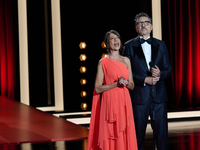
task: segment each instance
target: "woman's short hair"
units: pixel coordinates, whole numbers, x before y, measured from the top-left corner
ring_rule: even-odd
[[[122,53],[122,51],[123,47],[121,38],[120,34],[116,31],[115,30],[111,30],[107,32],[104,37],[104,42],[106,46],[107,50],[107,53],[111,52],[110,51],[109,42],[110,34],[112,33],[119,37],[120,41],[120,47],[119,51],[121,55]]]

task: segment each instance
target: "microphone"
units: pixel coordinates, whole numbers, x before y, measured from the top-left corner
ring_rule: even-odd
[[[151,68],[153,68],[154,64],[153,62],[149,62],[150,69],[148,70],[147,71],[147,76],[152,76],[152,72]]]
[[[153,62],[149,62],[151,76],[152,76],[152,83],[151,90],[150,94],[152,98],[152,109],[153,107],[152,114],[152,118],[150,118],[154,121],[152,121],[152,125],[154,130],[153,129],[153,134],[155,134],[155,127],[154,129],[155,123],[154,125],[155,117],[154,102],[155,91],[154,93],[155,86],[153,85],[153,81],[152,70],[151,70],[154,66],[154,63]],[[155,148],[155,139],[153,135],[154,150]]]
[[[153,85],[153,79],[151,67],[152,69],[154,67],[154,63],[153,62],[149,62],[150,70],[151,75],[152,77],[152,97],[154,97],[154,93],[153,92],[154,92]]]
[[[150,69],[151,68],[155,67],[154,66],[154,63],[153,62],[149,62]]]

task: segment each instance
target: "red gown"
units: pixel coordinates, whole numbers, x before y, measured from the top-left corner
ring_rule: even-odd
[[[93,97],[91,117],[89,133],[88,137],[88,141],[87,150],[137,150],[137,145],[135,129],[131,100],[128,89],[125,87],[116,87],[107,91],[103,92],[100,99],[100,94],[93,93]],[[116,82],[116,80],[122,76],[127,80],[129,76],[129,71],[126,65],[120,62],[105,57],[101,59],[104,75],[104,84],[110,84]]]

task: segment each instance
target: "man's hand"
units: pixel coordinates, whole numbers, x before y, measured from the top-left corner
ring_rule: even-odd
[[[160,71],[159,67],[155,65],[155,69],[154,67],[151,68],[152,74],[152,75],[154,78],[159,77],[160,77]]]
[[[154,77],[148,76],[147,78],[146,76],[144,83],[148,84],[149,85],[154,85],[158,82],[160,77]]]

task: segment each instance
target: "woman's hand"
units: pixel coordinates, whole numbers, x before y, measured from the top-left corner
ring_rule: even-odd
[[[128,81],[127,80],[122,77],[124,76],[122,76],[118,79],[117,80],[117,86],[119,87],[123,87],[127,85]]]

